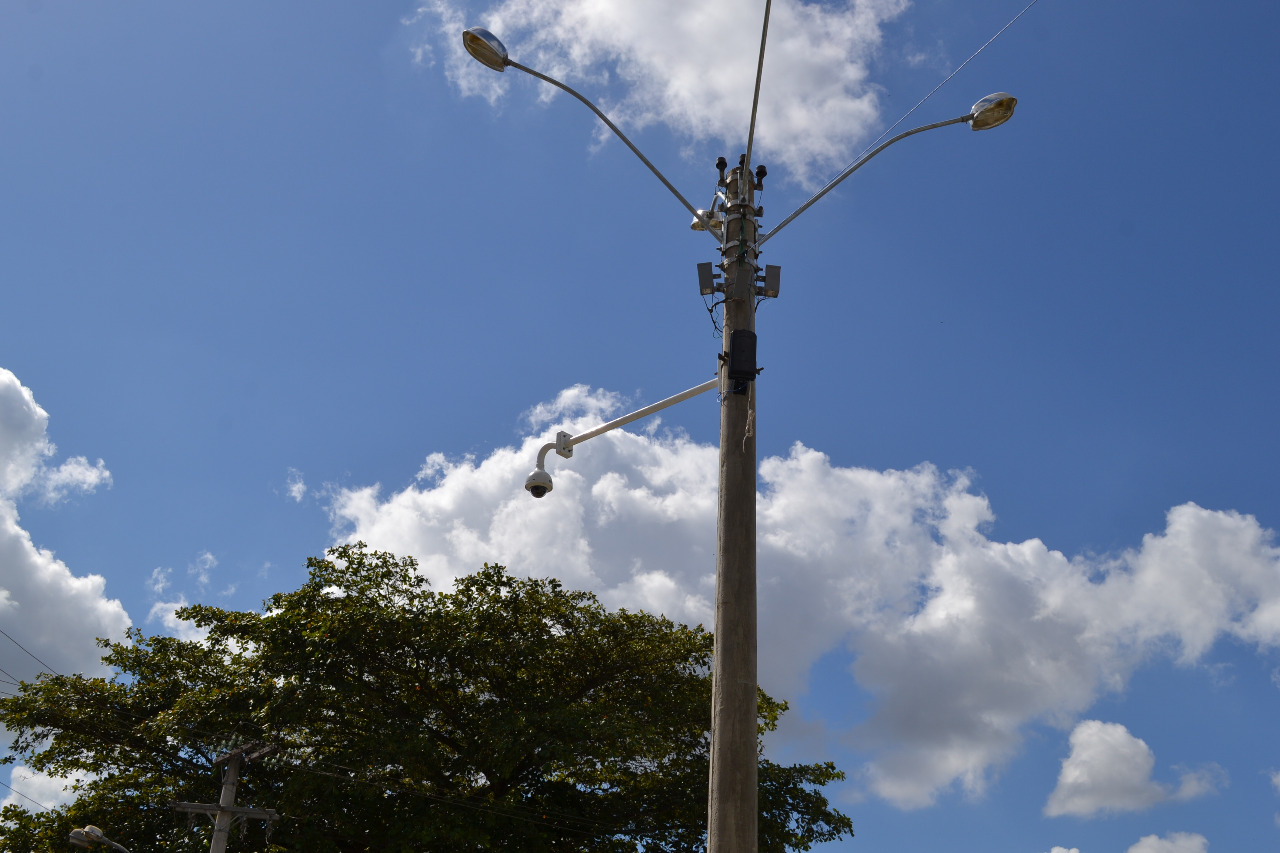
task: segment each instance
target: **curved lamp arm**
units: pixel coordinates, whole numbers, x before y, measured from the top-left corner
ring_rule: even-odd
[[[925,131],[971,120],[970,114],[952,119],[919,127],[899,134],[878,146],[869,153],[859,159],[802,205],[759,239],[755,245],[758,247],[775,235],[787,225],[875,156],[891,145],[909,136]]]
[[[1007,121],[1013,114],[1017,99],[1007,93],[999,92],[988,96],[975,103],[968,114],[951,119],[922,126],[901,133],[881,144],[855,162],[806,202],[758,240],[756,244],[757,248],[780,231],[788,224],[883,150],[906,137],[929,130],[960,123],[969,123],[973,130],[983,130],[999,126]]]
[[[565,91],[589,108],[649,169],[663,184],[709,232],[719,240],[720,236],[713,223],[689,203],[685,198],[608,117],[589,100],[566,84],[510,59],[505,48],[497,37],[483,28],[473,27],[463,32],[464,47],[471,56],[491,69],[501,72],[507,67],[513,67]]]

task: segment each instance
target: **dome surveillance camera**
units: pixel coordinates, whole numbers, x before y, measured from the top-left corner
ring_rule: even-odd
[[[541,498],[551,491],[553,487],[552,480],[548,473],[542,468],[538,468],[531,473],[526,480],[525,485],[525,489],[529,491],[534,498]]]

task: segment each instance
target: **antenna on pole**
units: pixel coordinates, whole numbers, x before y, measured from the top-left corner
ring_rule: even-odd
[[[771,0],[766,0],[763,26],[754,91],[747,145],[743,165],[743,173],[749,173],[751,166],[751,158],[761,84],[771,6]]]

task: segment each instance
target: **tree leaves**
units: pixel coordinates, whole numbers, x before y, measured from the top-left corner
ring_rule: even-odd
[[[694,851],[704,846],[712,639],[708,633],[649,614],[607,610],[588,592],[565,590],[556,580],[520,578],[489,564],[445,593],[431,590],[413,562],[356,543],[308,560],[309,580],[297,591],[275,594],[257,614],[194,604],[178,613],[209,633],[202,643],[131,632],[124,643],[106,643],[104,659],[117,673],[110,680],[46,675],[0,705],[0,721],[15,737],[13,748],[32,767],[55,774],[98,773],[70,807],[46,815],[6,809],[0,850],[40,849],[79,821],[97,823],[134,851],[194,849],[207,842],[207,827],[189,830],[163,806],[171,800],[216,802],[218,776],[211,763],[230,741],[275,744],[278,755],[245,769],[236,804],[275,809],[285,818],[271,836],[271,849],[321,851],[409,850]],[[799,850],[850,833],[849,818],[830,808],[819,788],[844,777],[830,764],[783,767],[761,760],[761,851]],[[786,706],[760,693],[761,732],[772,729]],[[243,843],[233,834],[229,850],[265,849],[252,831]]]

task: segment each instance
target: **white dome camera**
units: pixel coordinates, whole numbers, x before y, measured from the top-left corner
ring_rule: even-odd
[[[537,468],[526,478],[525,489],[535,498],[542,498],[553,489],[552,477],[542,468]]]

